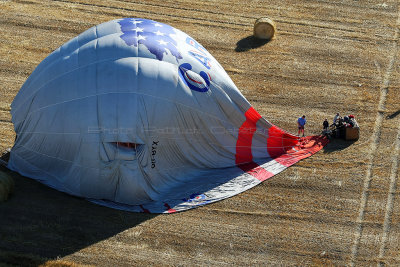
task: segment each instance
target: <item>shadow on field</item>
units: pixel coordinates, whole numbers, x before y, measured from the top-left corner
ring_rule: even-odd
[[[0,262],[13,265],[36,266],[50,259],[66,256],[90,245],[109,238],[125,230],[133,227],[145,221],[153,218],[158,215],[139,213],[132,213],[99,206],[80,198],[74,197],[57,191],[28,178],[23,177],[0,166],[0,171],[11,172],[15,182],[15,191],[9,200],[0,204]]]
[[[399,115],[400,114],[400,110],[397,111],[392,114],[391,114],[386,117],[388,119],[392,119]]]
[[[261,39],[257,38],[252,35],[242,39],[237,42],[237,46],[235,49],[236,52],[243,52],[260,47],[268,43],[270,40],[265,39]]]
[[[323,152],[326,153],[330,153],[343,150],[349,147],[357,141],[347,141],[343,139],[336,138],[332,138],[329,143],[323,148]]]

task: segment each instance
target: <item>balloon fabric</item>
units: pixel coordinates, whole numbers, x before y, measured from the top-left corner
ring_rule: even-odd
[[[137,212],[168,213],[190,209],[233,196],[254,186],[318,151],[326,144],[326,140],[317,136],[300,138],[284,131],[267,121],[254,109],[237,88],[219,63],[203,46],[183,32],[168,25],[147,19],[127,18],[107,22],[91,28],[61,46],[40,63],[21,88],[11,106],[12,120],[17,137],[11,152],[8,168],[68,194],[86,198],[96,203],[110,207]]]

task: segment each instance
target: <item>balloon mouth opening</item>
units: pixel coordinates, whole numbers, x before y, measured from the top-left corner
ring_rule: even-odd
[[[128,148],[129,149],[136,150],[141,144],[134,143],[130,142],[114,142],[113,144],[118,147]]]

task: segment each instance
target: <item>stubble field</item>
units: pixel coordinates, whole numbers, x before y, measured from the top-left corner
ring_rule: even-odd
[[[0,265],[50,265],[57,261],[67,265],[124,266],[191,266],[195,265],[284,266],[345,266],[400,265],[400,198],[399,194],[400,112],[400,5],[397,0],[331,1],[318,0],[302,1],[289,0],[253,1],[191,1],[187,0],[115,1],[64,0],[54,1],[0,1],[0,152],[13,145],[14,134],[10,113],[10,104],[24,82],[37,65],[51,52],[64,43],[92,26],[117,18],[130,17],[148,18],[169,24],[187,33],[202,44],[221,64],[255,109],[268,120],[282,128],[295,133],[297,116],[305,114],[308,119],[306,134],[320,134],[323,118],[331,120],[336,112],[356,115],[361,128],[361,138],[353,143],[336,140],[312,157],[304,160],[255,188],[234,197],[200,208],[171,215],[137,214],[108,209],[48,188],[32,180],[13,174],[16,184],[15,192],[10,200],[0,204]],[[260,43],[251,37],[253,22],[264,15],[276,20],[278,33],[275,40]]]

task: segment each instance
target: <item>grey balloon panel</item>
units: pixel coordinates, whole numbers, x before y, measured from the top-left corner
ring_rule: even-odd
[[[179,209],[192,207],[193,201],[178,203],[199,191],[206,192],[212,197],[207,203],[228,197],[260,182],[236,166],[238,149],[237,145],[240,128],[248,122],[251,132],[253,123],[244,113],[252,107],[236,87],[218,62],[200,45],[188,35],[167,25],[140,19],[123,19],[108,22],[92,28],[66,43],[43,60],[26,81],[12,103],[12,118],[17,136],[9,161],[9,168],[65,192],[122,207],[133,206],[129,210],[141,209],[137,205],[145,204],[156,212],[163,212],[162,202],[170,202]],[[268,130],[272,125],[262,118],[257,121],[257,132],[251,134],[250,146],[254,159],[261,160],[260,164],[269,164],[268,169],[282,171],[285,167],[271,160],[267,151]],[[232,181],[239,182],[236,188]],[[127,147],[120,144],[133,144]],[[154,205],[162,207],[155,210]]]

